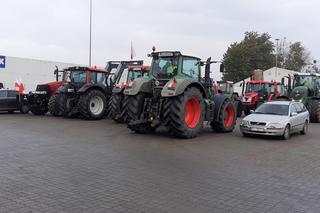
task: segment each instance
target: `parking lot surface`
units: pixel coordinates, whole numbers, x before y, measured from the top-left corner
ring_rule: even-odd
[[[140,135],[132,133],[123,125],[116,124],[111,120],[91,121],[57,118],[49,116],[15,115],[0,114],[0,212],[109,212],[113,213],[124,212],[132,213],[141,212],[150,213],[175,212],[179,213],[212,212],[280,212],[320,212],[320,124],[311,124],[307,136],[296,135],[287,141],[271,138],[243,138],[237,128],[234,133],[224,134],[217,134],[206,128],[199,137],[189,140],[172,139],[162,130],[150,135]]]

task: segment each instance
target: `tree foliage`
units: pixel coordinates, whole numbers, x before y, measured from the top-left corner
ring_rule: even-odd
[[[232,43],[223,57],[223,61],[225,66],[224,80],[228,80],[236,82],[251,76],[254,69],[261,69],[263,70],[268,69],[274,66],[274,44],[270,41],[271,37],[268,33],[264,33],[260,35],[256,32],[246,32],[244,38],[241,42],[237,43],[237,42]]]
[[[267,33],[258,34],[257,32],[246,32],[244,39],[240,42],[235,42],[230,45],[223,57],[223,61],[225,66],[225,73],[223,79],[236,82],[251,76],[254,69],[260,69],[265,70],[274,67],[276,64],[276,57],[277,61],[278,67],[296,71],[300,71],[309,61],[309,53],[304,47],[301,42],[287,43],[284,38],[280,43],[280,45],[275,45],[271,40],[271,36]]]

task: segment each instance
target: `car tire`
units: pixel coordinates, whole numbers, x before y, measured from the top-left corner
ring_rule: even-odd
[[[306,135],[308,131],[308,121],[306,121],[303,127],[303,128],[300,133],[303,135]]]
[[[282,136],[283,141],[284,140],[288,140],[290,137],[290,133],[291,135],[290,130],[290,125],[288,125],[290,124],[286,125],[284,132]]]
[[[23,114],[27,114],[29,111],[29,106],[27,105],[23,105],[22,107],[21,105],[20,112]]]

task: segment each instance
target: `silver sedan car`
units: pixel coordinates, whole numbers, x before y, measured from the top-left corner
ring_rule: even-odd
[[[258,135],[276,136],[280,136],[285,140],[289,139],[291,134],[296,132],[300,132],[302,134],[306,134],[308,130],[308,125],[310,120],[309,113],[304,104],[299,102],[283,101],[275,101],[271,102],[267,102],[261,105],[254,111],[249,115],[244,118],[241,122],[240,127],[243,136]]]

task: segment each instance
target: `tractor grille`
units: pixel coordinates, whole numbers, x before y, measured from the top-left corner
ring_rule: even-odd
[[[250,122],[251,125],[262,126],[266,126],[266,123],[264,122]]]
[[[153,94],[154,98],[158,99],[159,98],[160,100],[161,96],[161,92],[163,88],[168,81],[166,80],[155,80],[153,81],[152,82],[152,86]]]
[[[50,88],[49,85],[37,85],[36,91],[43,91],[50,92]]]

